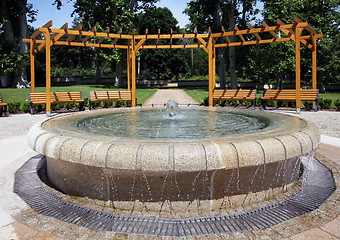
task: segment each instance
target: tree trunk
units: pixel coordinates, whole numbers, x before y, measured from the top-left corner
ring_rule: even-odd
[[[96,66],[95,75],[95,80],[97,85],[101,84],[100,83],[101,73],[101,64],[98,58],[98,50],[96,47],[95,52],[95,68]]]
[[[225,54],[225,49],[223,48],[218,48],[217,51],[217,55],[219,62],[219,71],[220,87],[223,89],[227,88],[226,87],[226,71]],[[220,0],[218,0],[216,4],[215,10],[214,13],[216,21],[218,27],[221,28],[223,24],[223,13],[221,7]]]
[[[229,47],[229,57],[230,67],[229,65],[230,73],[231,89],[237,89],[237,83],[236,70],[235,72],[236,66],[236,56],[235,47],[233,46],[234,47]],[[235,6],[233,1],[232,0],[228,0],[229,8],[228,14],[229,18],[229,29],[230,31],[234,31],[235,29]],[[230,36],[230,42],[234,42],[235,41],[235,37],[234,36]]]
[[[27,0],[19,0],[18,3],[19,13],[18,11],[19,19],[19,27],[20,31],[19,36],[19,44],[18,42],[19,50],[19,55],[23,55],[28,49],[27,44],[22,42],[22,38],[27,38],[27,25],[26,10]],[[27,75],[26,70],[24,64],[24,60],[21,60],[18,67],[15,72],[14,82],[13,83],[13,87],[21,88],[25,88],[30,86],[27,80]]]
[[[16,42],[14,36],[12,23],[10,19],[9,12],[10,10],[7,4],[8,1],[4,0],[0,0],[0,9],[2,18],[1,21],[3,25],[3,31],[5,43],[6,48],[13,49],[16,47]],[[14,75],[12,74],[7,74],[4,76],[2,76],[1,81],[3,87],[7,87],[13,84]]]
[[[125,83],[124,85],[122,70],[123,72],[123,61],[118,61],[116,64],[116,72],[115,83],[115,87],[125,87]]]

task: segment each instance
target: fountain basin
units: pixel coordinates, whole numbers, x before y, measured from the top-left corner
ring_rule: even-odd
[[[77,113],[58,116],[47,120],[32,127],[28,135],[28,143],[31,148],[46,156],[48,178],[56,188],[68,194],[103,200],[120,201],[162,202],[169,201],[220,200],[226,197],[257,193],[283,187],[292,183],[299,177],[300,167],[300,157],[306,154],[313,154],[319,143],[320,134],[317,127],[311,123],[296,117],[259,111],[245,110],[231,110],[207,108],[203,110],[210,114],[219,111],[248,116],[265,122],[265,126],[240,134],[211,135],[186,138],[178,137],[167,138],[163,137],[133,137],[134,132],[139,131],[126,119],[126,124],[131,126],[131,135],[113,135],[80,129],[76,126],[85,119],[95,119],[99,116],[111,113],[115,114],[126,113],[134,116],[142,111],[150,111],[150,109],[130,108],[132,109],[115,109]],[[206,125],[217,120],[213,118]]]

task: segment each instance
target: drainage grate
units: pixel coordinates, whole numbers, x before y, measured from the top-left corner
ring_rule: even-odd
[[[302,157],[302,162],[304,169],[305,183],[302,188],[283,201],[249,211],[237,214],[180,219],[172,219],[152,217],[143,217],[115,215],[76,205],[66,202],[56,196],[43,186],[37,172],[43,165],[45,161],[45,157],[41,155],[37,155],[31,159],[18,170],[15,176],[14,191],[20,197],[32,208],[39,213],[48,216],[52,217],[97,231],[111,231],[119,233],[157,236],[178,238],[227,233],[241,232],[265,229],[279,223],[312,211],[318,208],[336,189],[334,180],[330,171],[323,165],[314,158]]]

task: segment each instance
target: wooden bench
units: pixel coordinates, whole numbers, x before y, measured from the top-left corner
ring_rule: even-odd
[[[89,97],[90,107],[91,109],[91,103],[94,102],[104,102],[123,101],[132,102],[132,95],[131,91],[92,91],[89,93]]]
[[[79,103],[79,110],[84,110],[84,100],[82,99],[81,92],[51,92],[51,104],[68,103]],[[42,104],[46,104],[46,93],[29,93],[29,97],[30,113],[33,114],[34,112],[34,106],[37,105]]]
[[[275,89],[270,89],[265,91],[263,97],[261,97],[261,106],[264,110],[265,108],[265,102],[268,101],[296,101],[296,89],[283,89],[279,90]],[[313,106],[314,110],[317,111],[318,105],[318,89],[301,89],[300,92],[300,100],[303,101],[309,101],[316,102],[316,105]]]
[[[0,116],[2,116],[3,111],[4,113],[5,114],[3,115],[8,116],[8,103],[3,102],[3,98],[1,94],[0,95]]]
[[[238,90],[232,89],[221,90],[219,89],[215,89],[213,92],[213,101],[220,100],[246,100],[253,101],[254,103],[254,107],[256,104],[256,90],[254,89],[236,89]]]

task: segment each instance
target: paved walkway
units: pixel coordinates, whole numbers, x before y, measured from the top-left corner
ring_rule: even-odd
[[[13,192],[14,173],[20,167],[31,157],[37,154],[27,146],[26,139],[28,129],[36,122],[46,119],[45,115],[41,114],[32,115],[26,114],[12,115],[8,118],[0,117],[0,233],[0,240],[33,239],[38,240],[53,239],[57,240],[68,239],[148,239],[161,239],[156,237],[117,234],[109,232],[96,232],[38,214],[31,209],[18,197]],[[297,240],[340,239],[340,207],[339,202],[340,196],[339,187],[336,192],[317,210],[303,216],[287,221],[265,230],[259,231],[241,233],[206,236],[194,239],[265,239],[284,239]],[[329,136],[336,136],[337,128],[331,128],[326,130],[329,135],[322,135],[321,144],[317,151],[317,158],[332,170],[338,187],[340,182],[340,138]],[[178,90],[161,90],[156,93],[171,93],[170,95],[163,96],[156,101],[151,99],[148,104],[162,104],[171,99],[175,100],[182,104],[195,103],[191,100],[184,100],[184,96],[176,100],[173,96],[179,96]],[[312,120],[322,116],[326,115],[328,120],[340,118],[340,112],[319,112],[317,113],[310,113]],[[300,117],[304,117],[309,118],[308,114],[301,113]],[[319,124],[320,127],[326,128],[328,122],[325,122],[324,126]],[[293,113],[283,111],[284,113],[293,114]],[[164,240],[170,240],[167,238],[161,238]],[[157,98],[156,94],[152,97]],[[336,123],[339,125],[340,121]]]
[[[172,100],[176,101],[179,105],[198,105],[198,103],[192,98],[185,93],[185,91],[177,89],[159,89],[142,105],[145,106],[163,106],[168,100]]]

